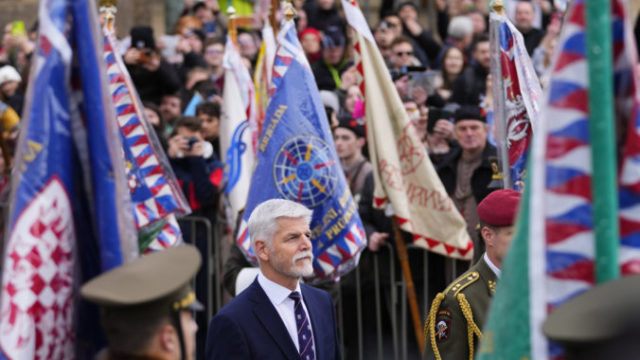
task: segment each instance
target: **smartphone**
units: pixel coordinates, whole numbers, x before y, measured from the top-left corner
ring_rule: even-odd
[[[434,107],[429,107],[428,119],[427,126],[427,132],[433,135],[434,127],[438,120],[443,119],[450,121],[450,120],[453,115],[453,113],[449,111]]]
[[[423,89],[429,97],[435,93],[436,89],[435,83],[437,74],[432,71],[422,71],[412,71],[408,72],[409,79],[408,80],[408,93],[411,94],[413,89],[418,87]]]

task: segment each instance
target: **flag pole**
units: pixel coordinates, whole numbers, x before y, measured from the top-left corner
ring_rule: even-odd
[[[228,21],[228,29],[229,35],[233,43],[237,46],[237,20],[236,11],[234,7],[230,5],[227,9]]]
[[[279,8],[279,0],[271,0],[270,7],[269,18],[269,22],[272,28],[274,33],[274,37],[277,37],[278,29],[277,19],[276,18],[277,12]]]
[[[398,222],[395,216],[393,216],[393,226],[397,256],[400,262],[404,279],[406,284],[406,290],[409,302],[410,309],[412,316],[414,331],[419,348],[420,354],[424,354],[425,340],[422,329],[422,319],[418,305],[416,292],[410,269],[408,254],[404,239],[399,227]]]
[[[510,163],[509,158],[509,151],[507,147],[507,129],[506,108],[503,94],[504,84],[502,76],[501,52],[500,47],[500,35],[499,26],[494,25],[494,20],[490,19],[491,54],[491,67],[496,68],[495,74],[501,74],[498,78],[491,78],[492,86],[494,123],[498,126],[499,138],[498,148],[499,152],[500,167],[502,170],[502,187],[508,190],[512,188]],[[495,0],[492,7],[496,15],[503,16],[503,5],[502,0]]]
[[[592,172],[593,219],[594,227],[596,256],[595,261],[596,282],[600,283],[619,278],[618,250],[619,244],[617,176],[615,125],[613,105],[612,40],[611,17],[611,5],[609,0],[585,0],[586,12],[588,74],[589,80],[589,131],[592,148]]]

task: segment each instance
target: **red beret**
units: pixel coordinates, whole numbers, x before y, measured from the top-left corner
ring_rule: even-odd
[[[497,227],[508,226],[513,225],[518,208],[518,204],[520,199],[520,193],[516,190],[497,190],[492,192],[481,201],[477,208],[477,212],[480,220],[489,225]]]

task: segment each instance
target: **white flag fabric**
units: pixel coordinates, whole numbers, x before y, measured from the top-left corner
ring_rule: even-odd
[[[245,207],[250,186],[251,178],[255,162],[255,147],[257,127],[255,121],[255,100],[253,83],[248,70],[244,65],[241,57],[234,43],[228,38],[224,58],[225,76],[223,94],[222,114],[220,124],[220,146],[222,159],[225,163],[225,192],[228,208],[228,219],[233,228],[235,228],[238,214]]]
[[[391,204],[401,229],[413,234],[414,243],[429,250],[452,258],[471,259],[473,255],[473,245],[466,229],[465,221],[457,210],[441,182],[405,110],[389,74],[388,70],[367,26],[363,25],[364,18],[359,8],[354,4],[341,0],[349,23],[354,29],[356,43],[354,49],[357,70],[360,74],[361,90],[365,98],[365,112],[370,159],[374,167],[375,190],[374,195],[374,206],[380,208]]]

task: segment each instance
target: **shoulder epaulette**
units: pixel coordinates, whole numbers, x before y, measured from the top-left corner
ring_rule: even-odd
[[[459,278],[448,286],[445,290],[444,293],[446,296],[450,291],[453,292],[453,296],[456,297],[459,292],[479,279],[479,273],[476,271],[472,271]]]

